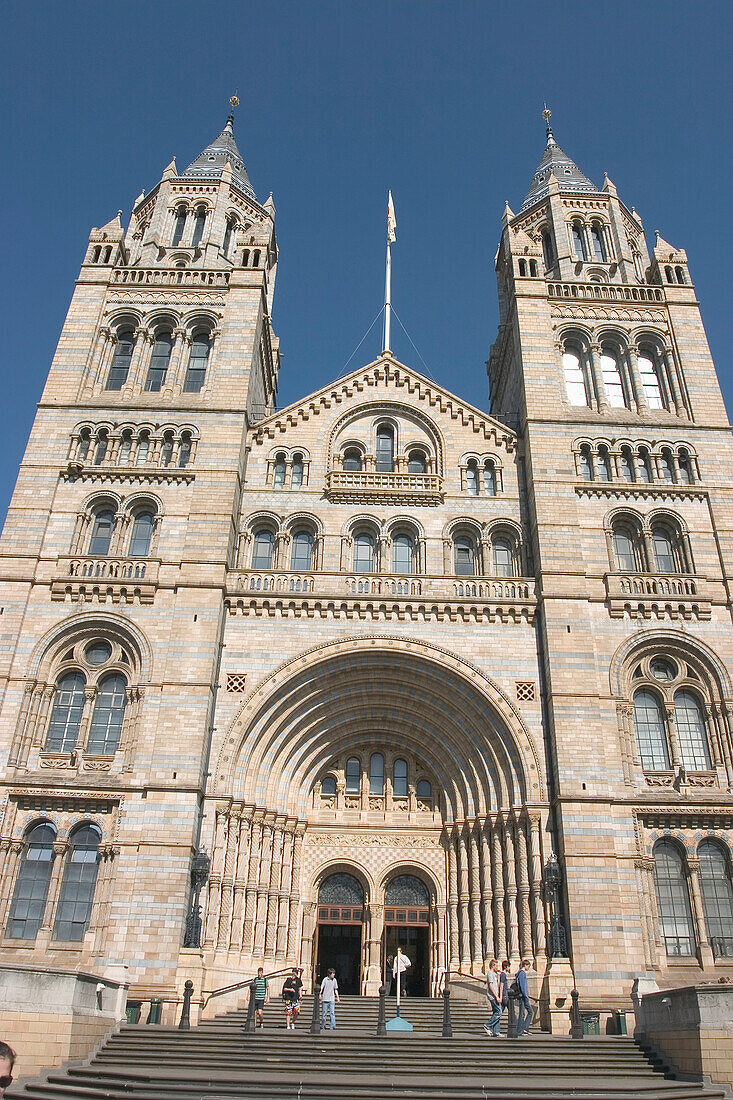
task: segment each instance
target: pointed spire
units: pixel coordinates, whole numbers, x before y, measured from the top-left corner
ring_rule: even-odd
[[[549,184],[551,176],[555,176],[560,191],[591,193],[598,193],[598,189],[581,171],[578,167],[564,152],[556,142],[550,123],[551,112],[546,104],[541,117],[545,120],[547,141],[544,154],[536,171],[529,190],[519,211],[521,212],[549,194]]]
[[[234,110],[240,102],[235,94],[230,100],[231,110],[224,128],[217,138],[199,154],[197,158],[189,165],[183,174],[183,178],[191,178],[205,180],[222,178],[227,161],[231,169],[231,182],[251,198],[257,200],[233,134]]]

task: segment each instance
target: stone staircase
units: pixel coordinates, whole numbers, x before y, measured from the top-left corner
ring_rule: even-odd
[[[377,1000],[345,997],[337,1008],[337,1032],[309,1035],[312,1001],[307,998],[295,1032],[286,1032],[282,1005],[277,1000],[266,1007],[264,1028],[251,1035],[243,1034],[244,1009],[217,1017],[187,1031],[156,1025],[123,1025],[88,1061],[8,1089],[5,1097],[31,1100],[353,1100],[480,1100],[507,1095],[516,1100],[682,1100],[725,1097],[725,1089],[672,1080],[628,1038],[587,1037],[581,1041],[534,1032],[527,1040],[489,1039],[482,1030],[487,1009],[456,1001],[452,1006],[453,1039],[442,1039],[442,1002],[408,997],[401,1012],[414,1026],[413,1033],[376,1038]],[[387,1019],[394,1015],[394,1000],[388,1000]]]

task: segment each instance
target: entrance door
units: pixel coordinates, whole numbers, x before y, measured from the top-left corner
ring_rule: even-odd
[[[395,956],[398,945],[410,960],[412,965],[407,971],[406,989],[409,996],[428,996],[430,971],[429,962],[429,928],[425,927],[397,925],[386,925],[385,930],[385,956]],[[392,981],[391,995],[396,995],[396,982]]]
[[[360,981],[362,930],[360,924],[333,924],[319,923],[318,928],[317,959],[317,978],[319,982],[331,967],[335,970],[340,994],[344,995],[360,993]]]

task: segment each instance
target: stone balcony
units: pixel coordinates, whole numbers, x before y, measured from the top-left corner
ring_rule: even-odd
[[[444,496],[443,479],[435,474],[420,474],[399,472],[330,470],[326,479],[326,495],[329,500],[342,503],[436,505],[442,503]]]
[[[663,617],[707,620],[711,619],[711,599],[706,578],[701,576],[684,574],[608,573],[604,577],[607,601],[611,617],[620,618],[627,616],[634,618]]]
[[[79,555],[71,557],[59,557],[51,584],[51,597],[55,600],[78,600],[120,603],[152,603],[158,583],[160,560],[145,558],[98,557]]]

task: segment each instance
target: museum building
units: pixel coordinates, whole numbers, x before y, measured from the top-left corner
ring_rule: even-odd
[[[399,944],[411,955],[410,993],[436,996],[448,976],[467,989],[495,957],[533,960],[545,1022],[574,983],[588,1002],[613,1004],[640,977],[675,986],[733,973],[733,761],[732,688],[733,460],[730,430],[684,250],[657,236],[649,253],[641,220],[608,179],[598,188],[558,146],[548,121],[545,152],[517,213],[505,207],[496,264],[501,323],[488,363],[491,412],[478,409],[393,357],[390,352],[281,410],[276,404],[280,356],[271,316],[278,259],[274,203],[258,201],[236,143],[231,115],[222,132],[182,173],[173,160],[152,192],[138,196],[126,229],[118,216],[92,232],[20,470],[0,545],[3,643],[0,952],[3,962],[100,972],[125,965],[135,997],[175,997],[187,977],[203,992],[296,964],[312,974],[335,965],[343,992],[376,994],[387,957]]]

